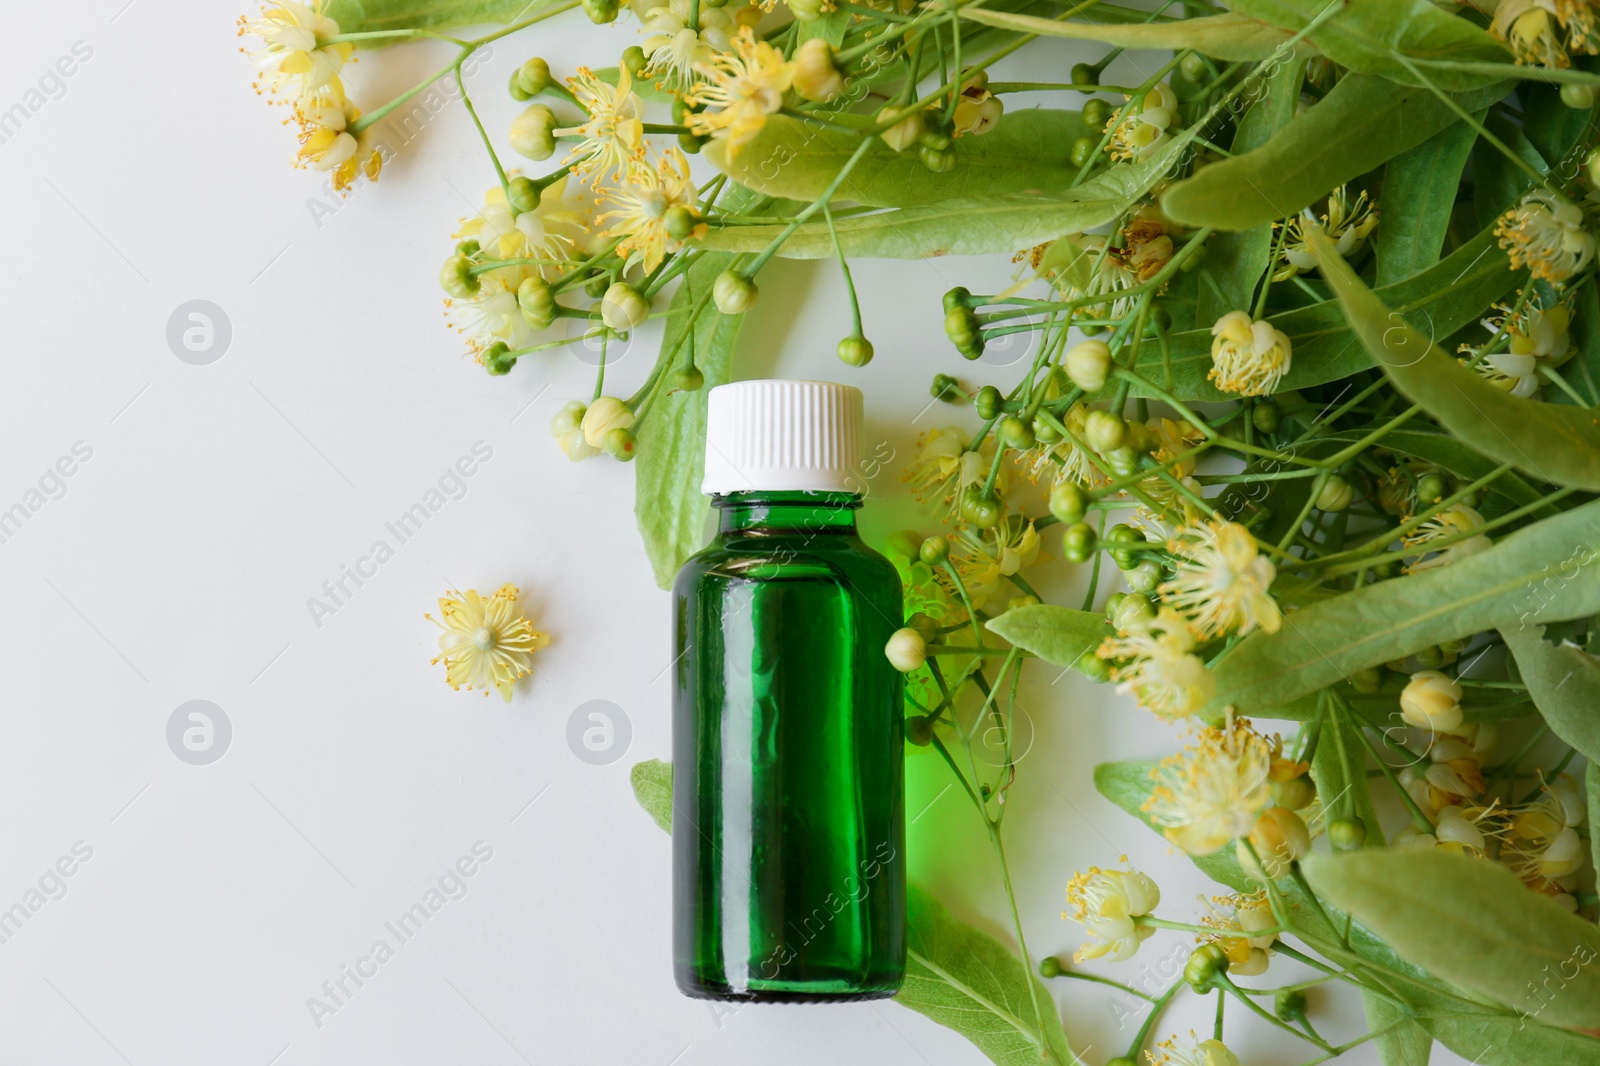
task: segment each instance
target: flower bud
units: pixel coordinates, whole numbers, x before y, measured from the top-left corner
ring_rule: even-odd
[[[914,628],[902,628],[892,634],[885,648],[885,655],[896,670],[903,673],[908,673],[919,669],[926,662],[926,643],[922,635]]]
[[[1296,811],[1303,810],[1316,798],[1316,787],[1307,775],[1301,774],[1282,781],[1275,781],[1270,788],[1274,805]]]
[[[1111,108],[1109,102],[1099,97],[1094,97],[1085,102],[1081,111],[1081,116],[1085,125],[1089,130],[1098,132],[1103,131],[1111,117]]]
[[[1343,511],[1351,505],[1354,499],[1354,490],[1348,481],[1337,475],[1330,475],[1324,484],[1315,501],[1316,508],[1325,512],[1336,512]]]
[[[1122,446],[1126,437],[1126,424],[1120,416],[1106,411],[1096,410],[1090,412],[1086,419],[1084,433],[1087,443],[1097,452],[1104,454]]]
[[[934,724],[927,715],[914,715],[905,720],[905,734],[907,742],[917,747],[925,747],[931,744],[934,734]]]
[[[863,336],[851,336],[840,341],[836,351],[840,360],[847,365],[854,367],[862,367],[868,364],[873,357],[874,352],[872,344]]]
[[[686,366],[679,368],[674,374],[672,380],[675,389],[686,392],[696,392],[704,386],[705,379],[702,371],[691,362]]]
[[[930,393],[935,399],[949,403],[961,402],[965,397],[956,379],[943,373],[934,376],[930,389]]]
[[[1425,507],[1437,503],[1447,494],[1449,486],[1445,478],[1437,473],[1429,473],[1418,478],[1416,485],[1416,494],[1419,507]]]
[[[593,402],[582,415],[581,429],[584,440],[590,447],[598,449],[604,446],[606,434],[614,428],[629,429],[635,422],[634,412],[619,399],[609,396],[602,396]]]
[[[582,0],[582,6],[593,24],[607,24],[615,21],[618,15],[619,7],[617,0]]]
[[[927,538],[919,545],[918,556],[922,562],[930,566],[940,564],[948,558],[949,552],[949,544],[946,537],[935,535]]]
[[[1330,842],[1335,850],[1342,851],[1356,850],[1362,847],[1366,841],[1367,831],[1364,821],[1356,816],[1351,818],[1335,820],[1328,825],[1328,834]]]
[[[1236,856],[1245,872],[1262,880],[1275,880],[1288,872],[1289,864],[1309,854],[1311,845],[1309,832],[1303,820],[1291,810],[1281,807],[1271,807],[1262,812],[1257,818],[1248,835],[1249,847],[1241,840],[1236,849]]]
[[[526,108],[513,121],[510,131],[510,145],[517,153],[532,160],[546,160],[555,153],[555,140],[553,134],[557,121],[553,111],[545,104],[535,104]]]
[[[1087,63],[1077,63],[1071,68],[1070,75],[1072,84],[1076,86],[1093,86],[1098,85],[1100,76],[1097,67]]]
[[[1568,83],[1561,86],[1559,94],[1561,100],[1567,107],[1580,110],[1587,110],[1593,108],[1600,94],[1593,85]]]
[[[637,289],[627,283],[617,282],[610,285],[606,291],[601,303],[601,316],[606,326],[619,332],[627,332],[636,328],[648,318],[650,307],[649,303]]]
[[[1041,976],[1047,978],[1053,978],[1059,975],[1062,970],[1059,960],[1054,956],[1046,956],[1039,961],[1039,971]]]
[[[916,144],[923,130],[924,117],[921,111],[893,106],[887,106],[880,110],[876,116],[878,124],[893,123],[879,135],[894,151],[901,151]]]
[[[980,325],[976,315],[971,309],[963,305],[948,308],[944,321],[945,332],[962,356],[970,360],[980,358],[984,349],[984,343],[980,331]]]
[[[844,78],[835,65],[832,48],[824,38],[814,37],[805,41],[796,52],[793,62],[793,87],[805,99],[815,102],[825,102],[840,93],[844,86]]]
[[[974,484],[968,487],[961,496],[960,514],[963,519],[979,529],[989,529],[997,525],[1003,513],[1003,506],[998,496],[992,492],[985,492],[981,485]]]
[[[636,44],[625,49],[620,56],[619,63],[623,68],[627,69],[630,75],[636,78],[640,76],[648,65],[648,58],[641,47]]]
[[[797,21],[804,22],[812,21],[820,17],[823,12],[823,0],[788,0],[788,5],[792,14]]]
[[[996,387],[991,385],[985,385],[979,389],[974,398],[974,407],[978,416],[986,421],[996,418],[1000,413],[1003,400],[1002,395]]]
[[[1099,142],[1097,138],[1087,135],[1074,139],[1069,148],[1069,161],[1073,167],[1082,168],[1096,158]]]
[[[1075,483],[1068,481],[1061,481],[1052,488],[1049,499],[1049,508],[1052,515],[1065,524],[1071,525],[1082,521],[1087,509],[1089,500],[1087,494]]]
[[[1144,559],[1131,569],[1125,571],[1124,579],[1131,588],[1139,592],[1146,593],[1154,592],[1161,580],[1162,574],[1159,564],[1154,559]]]
[[[540,187],[531,179],[520,176],[511,179],[508,184],[508,202],[514,213],[521,214],[533,211],[540,205]]]
[[[1274,998],[1274,1011],[1281,1020],[1292,1022],[1304,1019],[1306,1014],[1307,998],[1304,991],[1296,988],[1280,988]]]
[[[599,454],[598,447],[589,445],[581,427],[586,414],[586,407],[581,401],[573,400],[567,402],[552,418],[550,425],[551,436],[557,440],[558,445],[569,460],[578,461]]]
[[[1270,434],[1276,432],[1281,424],[1282,412],[1278,404],[1269,398],[1263,398],[1254,405],[1251,411],[1251,419],[1256,429],[1263,433]]]
[[[1447,733],[1462,724],[1463,718],[1460,702],[1462,694],[1461,685],[1438,671],[1425,670],[1414,673],[1400,696],[1402,716],[1409,725]]]
[[[635,438],[630,429],[618,426],[608,430],[603,437],[603,450],[614,459],[625,462],[631,461],[634,457],[636,448]]]
[[[947,313],[958,307],[969,307],[972,296],[970,290],[962,286],[956,286],[946,292],[942,298],[942,307]]]
[[[491,376],[504,376],[515,363],[518,357],[510,354],[509,346],[503,342],[496,342],[479,354],[478,360]]]
[[[668,208],[662,216],[663,226],[672,239],[680,241],[685,240],[692,236],[700,221],[693,210],[680,204]]]
[[[722,314],[735,315],[743,313],[756,303],[760,292],[753,280],[733,269],[723,270],[715,280],[713,288],[713,302]]]
[[[1194,949],[1184,967],[1184,978],[1197,992],[1204,992],[1208,990],[1218,975],[1226,973],[1229,968],[1229,960],[1224,949],[1219,944],[1206,944]]]
[[[1154,618],[1156,613],[1150,601],[1142,594],[1134,593],[1123,596],[1116,604],[1109,619],[1118,630],[1128,630],[1140,622]]]
[[[1111,348],[1102,340],[1087,340],[1076,345],[1066,353],[1065,366],[1073,384],[1087,393],[1096,393],[1105,386],[1111,365]]]
[[[1096,549],[1096,534],[1092,527],[1080,521],[1067,527],[1063,535],[1063,555],[1070,563],[1085,563]]]
[[[531,328],[538,330],[546,329],[553,323],[556,312],[556,301],[550,285],[540,277],[531,277],[523,280],[518,287],[517,294],[518,305],[524,320]]]
[[[1005,446],[1017,450],[1025,450],[1033,446],[1035,442],[1031,429],[1020,417],[1013,415],[1001,419],[998,428],[998,437]]]
[[[1158,446],[1159,440],[1154,432],[1144,423],[1134,420],[1127,423],[1127,438],[1124,443],[1124,447],[1131,449],[1136,456],[1150,453]]]
[[[524,62],[514,73],[512,79],[512,95],[518,99],[527,99],[542,93],[548,88],[552,80],[548,65],[543,58],[533,57]],[[518,96],[518,91],[524,95]]]
[[[1083,676],[1098,684],[1108,683],[1112,678],[1112,669],[1109,662],[1090,652],[1086,652],[1079,656],[1073,665]]]
[[[450,296],[461,299],[467,299],[477,294],[481,287],[479,280],[472,272],[472,264],[465,256],[457,255],[447,259],[440,273],[440,284]]]

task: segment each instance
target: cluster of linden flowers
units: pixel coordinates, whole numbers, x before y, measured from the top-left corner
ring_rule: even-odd
[[[348,98],[341,74],[354,52],[354,44],[340,40],[339,24],[325,15],[323,0],[308,5],[284,0],[263,9],[258,19],[240,18],[238,34],[260,40],[260,47],[248,53],[261,73],[255,87],[288,107],[299,129],[296,165],[329,173],[335,190],[346,191],[360,173],[376,181],[383,162],[382,153],[372,144],[370,132],[361,121],[361,113]]]
[[[1394,846],[1436,847],[1503,863],[1532,890],[1551,897],[1571,911],[1578,909],[1573,891],[1587,851],[1580,832],[1585,820],[1585,807],[1574,781],[1564,774],[1542,781],[1539,789],[1523,803],[1509,806],[1484,797],[1491,784],[1485,766],[1497,738],[1494,723],[1466,721],[1462,706],[1462,683],[1437,670],[1415,671],[1399,697],[1403,721],[1423,736],[1424,753],[1397,774],[1415,821],[1395,836]]]
[[[1562,367],[1578,350],[1569,333],[1572,317],[1571,306],[1550,286],[1540,284],[1521,294],[1515,304],[1496,306],[1496,313],[1481,321],[1491,336],[1490,342],[1480,347],[1461,344],[1462,363],[1469,366],[1495,386],[1522,398],[1539,398],[1545,371]]]
[[[1500,0],[1494,8],[1490,31],[1509,45],[1518,63],[1558,68],[1570,67],[1572,55],[1600,55],[1600,31],[1594,10],[1584,0]],[[1581,95],[1568,102],[1573,106],[1590,107],[1594,101],[1594,90],[1586,86],[1563,86],[1562,94],[1564,99],[1571,95],[1568,90],[1588,90],[1586,103]]]

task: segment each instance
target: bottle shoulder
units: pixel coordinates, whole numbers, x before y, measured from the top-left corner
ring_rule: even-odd
[[[674,591],[683,596],[705,581],[844,580],[876,596],[901,596],[899,576],[892,563],[853,534],[828,536],[721,534],[709,545],[686,561],[674,581]]]

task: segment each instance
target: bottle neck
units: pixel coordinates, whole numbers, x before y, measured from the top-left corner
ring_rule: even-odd
[[[712,505],[720,510],[719,532],[724,534],[745,532],[800,533],[855,533],[855,512],[861,505],[861,496],[846,492],[771,492],[751,491],[712,496]]]

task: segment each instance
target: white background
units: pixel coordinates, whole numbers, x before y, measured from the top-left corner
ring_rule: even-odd
[[[656,588],[632,524],[632,470],[604,459],[569,465],[547,436],[550,414],[591,387],[590,368],[567,351],[528,358],[505,380],[486,377],[444,327],[436,276],[458,218],[473,211],[493,175],[459,105],[447,107],[368,185],[330,211],[319,176],[291,170],[292,133],[252,91],[228,4],[88,0],[8,7],[0,52],[0,109],[23,102],[28,118],[0,147],[6,373],[0,392],[0,510],[19,502],[78,441],[93,454],[0,550],[7,697],[0,760],[0,909],[12,905],[79,840],[93,855],[0,951],[0,1062],[77,1064],[544,1063],[979,1063],[963,1038],[891,1003],[719,1013],[675,993],[669,968],[668,839],[635,807],[626,778],[633,761],[669,755],[667,595]],[[1160,878],[1169,917],[1190,918],[1207,883],[1158,839],[1095,795],[1089,773],[1098,760],[1168,754],[1174,734],[1104,688],[1042,674],[1028,695],[1038,739],[1023,765],[1008,829],[1020,904],[1035,951],[1071,952],[1079,933],[1058,917],[1069,875],[1122,854]],[[849,318],[833,266],[775,262],[740,340],[737,375],[834,377],[866,390],[871,433],[909,459],[918,432],[955,415],[949,407],[923,412],[934,371],[1008,384],[1011,371],[964,365],[942,334],[939,295],[955,283],[995,292],[1013,268],[993,260],[855,264],[876,363],[853,373],[832,356]],[[510,580],[552,643],[511,705],[445,687],[426,613],[447,587],[493,589]],[[971,813],[932,760],[912,760],[913,876],[969,920],[1009,940],[994,866]],[[576,14],[498,45],[470,86],[498,137],[518,109],[501,91],[510,69],[537,51],[562,75],[581,59],[604,66],[633,38],[632,22],[597,30]],[[319,1027],[306,1002],[356,960],[478,840],[494,850],[454,900]],[[494,455],[423,529],[318,626],[307,606],[407,510],[480,440]],[[1055,982],[1071,1040],[1090,1063],[1121,1053],[1138,1019],[1119,1030],[1117,996],[1098,986]],[[234,735],[220,762],[189,766],[168,749],[166,725],[178,705],[197,698],[223,707]],[[609,766],[583,763],[566,742],[568,717],[590,699],[614,702],[632,723],[630,748]],[[166,340],[174,309],[199,298],[220,306],[232,331],[226,354],[208,366],[180,362]],[[424,46],[364,57],[351,73],[352,96],[369,109],[436,66],[443,53]],[[1238,1015],[1228,1037],[1247,1062],[1295,1063],[1316,1054]],[[870,539],[918,522],[892,472],[879,477],[863,524]],[[646,374],[656,339],[647,329],[612,372],[624,392]],[[1163,933],[1118,975],[1137,982],[1184,943]],[[26,95],[79,42],[93,54],[47,96]],[[1209,1005],[1184,996],[1161,1031],[1210,1026]],[[1324,1034],[1354,1033],[1352,1003],[1322,1003]],[[1063,81],[1073,55],[1059,47],[1033,73]]]

